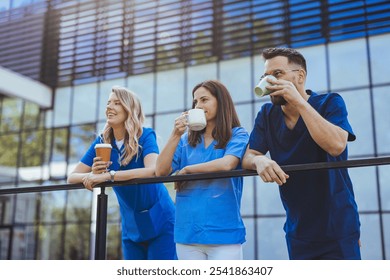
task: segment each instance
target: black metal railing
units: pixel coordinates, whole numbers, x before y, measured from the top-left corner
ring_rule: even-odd
[[[195,180],[214,179],[232,177],[241,177],[257,175],[256,171],[241,169],[240,170],[226,171],[210,173],[203,173],[169,176],[152,177],[146,178],[133,179],[128,181],[114,182],[104,182],[94,187],[102,189],[97,198],[96,236],[95,243],[95,260],[101,260],[106,258],[106,238],[107,216],[107,204],[108,198],[104,188],[114,186],[166,182],[189,181]],[[390,164],[390,157],[376,157],[333,162],[322,162],[305,164],[289,165],[280,166],[285,172],[300,171],[304,171],[324,169],[349,168],[385,165]],[[65,190],[84,189],[84,186],[80,183],[76,184],[67,184],[45,185],[30,187],[0,189],[0,195],[54,191]]]

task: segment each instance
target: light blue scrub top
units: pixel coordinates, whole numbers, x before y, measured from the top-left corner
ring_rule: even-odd
[[[242,193],[243,181],[242,177],[188,181],[183,190],[176,193],[176,201],[175,242],[186,244],[240,244],[245,242],[245,237],[246,231],[240,213],[240,209]],[[241,127],[232,128],[232,136],[225,149],[215,149],[216,142],[215,140],[206,148],[204,144],[204,140],[203,135],[200,143],[193,147],[188,144],[188,134],[186,133],[182,136],[175,152],[172,164],[173,173],[179,170],[186,166],[210,161],[224,157],[226,155],[233,155],[241,160],[245,151],[249,136],[246,130]],[[241,164],[238,164],[237,169],[241,169]]]

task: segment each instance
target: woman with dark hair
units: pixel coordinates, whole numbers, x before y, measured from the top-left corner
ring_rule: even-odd
[[[202,131],[186,131],[188,125],[187,112],[183,112],[175,121],[174,128],[171,135],[157,160],[156,171],[156,176],[164,176],[174,173],[179,175],[208,172],[228,171],[240,168],[240,164],[249,137],[247,132],[241,125],[230,94],[224,85],[217,81],[209,80],[195,86],[192,93],[193,103],[192,108],[204,109],[207,125]],[[188,181],[176,185],[176,206],[175,237],[176,247],[179,259],[208,259],[212,260],[231,259],[242,259],[242,245],[245,241],[245,228],[240,214],[240,210],[243,182],[243,177]]]
[[[91,190],[95,185],[107,181],[124,181],[137,178],[150,177],[154,176],[155,164],[159,152],[157,144],[155,132],[150,128],[143,127],[144,117],[140,101],[134,93],[125,88],[119,87],[113,87],[106,106],[106,115],[107,121],[102,133],[97,137],[68,178],[68,183],[83,183],[87,189]],[[177,259],[173,237],[173,229],[175,208],[167,190],[161,182],[157,184],[149,184],[122,186],[113,187],[119,203],[122,223],[122,247],[124,258],[136,260],[149,259],[159,260],[164,259]],[[109,163],[102,161],[102,157],[97,157],[94,147],[99,143],[106,143],[112,146],[111,158]],[[108,166],[110,171],[106,172]]]

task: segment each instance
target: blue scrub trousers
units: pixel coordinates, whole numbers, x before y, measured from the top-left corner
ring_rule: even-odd
[[[128,239],[122,240],[122,244],[123,256],[125,260],[177,260],[177,255],[173,235],[173,229],[174,225],[171,223],[169,223],[161,234],[154,238],[146,241],[140,242],[135,242]]]
[[[287,244],[289,256],[290,260],[359,260],[361,259],[359,239],[360,237],[360,233],[356,233],[345,238],[338,240],[330,241],[318,242],[299,240],[291,238],[286,237]]]

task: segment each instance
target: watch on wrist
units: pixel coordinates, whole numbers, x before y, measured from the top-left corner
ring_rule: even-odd
[[[116,173],[116,171],[115,170],[111,170],[109,171],[111,178],[111,182],[114,182],[114,177]]]

